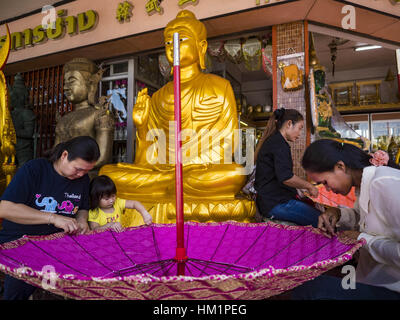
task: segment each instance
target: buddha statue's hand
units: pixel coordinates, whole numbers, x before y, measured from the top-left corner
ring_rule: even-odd
[[[134,105],[132,117],[133,117],[133,121],[138,129],[140,135],[141,133],[146,134],[145,129],[148,119],[149,112],[151,108],[152,103],[151,101],[151,97],[147,94],[149,89],[145,88],[139,92],[137,97],[136,104]]]

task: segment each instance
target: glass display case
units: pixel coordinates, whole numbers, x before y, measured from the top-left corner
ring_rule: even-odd
[[[393,138],[394,142],[398,144],[400,143],[400,112],[386,112],[384,113],[376,113],[352,115],[344,115],[343,117],[349,126],[359,134],[371,141],[371,149],[374,150],[380,149],[388,152],[389,145]]]

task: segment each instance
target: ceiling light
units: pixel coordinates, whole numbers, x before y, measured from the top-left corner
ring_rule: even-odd
[[[382,46],[376,45],[370,45],[368,46],[357,47],[353,49],[356,51],[359,51],[368,50],[382,48]]]

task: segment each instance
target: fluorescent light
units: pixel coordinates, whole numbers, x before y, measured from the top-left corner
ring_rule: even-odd
[[[357,47],[353,49],[356,51],[361,51],[375,49],[382,48],[382,46],[376,45],[370,45],[368,46]]]

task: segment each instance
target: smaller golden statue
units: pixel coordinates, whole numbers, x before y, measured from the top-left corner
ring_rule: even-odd
[[[115,121],[114,117],[106,107],[96,104],[95,99],[99,81],[101,80],[103,70],[98,68],[92,61],[84,58],[75,58],[64,65],[64,93],[66,97],[73,105],[73,110],[58,119],[55,131],[56,132],[55,145],[61,142],[66,141],[77,136],[90,136],[96,140],[99,146],[101,154],[99,159],[95,167],[97,169],[103,165],[111,162],[112,158],[113,137],[114,133]]]
[[[16,170],[15,158],[16,152],[15,148],[16,140],[16,135],[11,116],[8,105],[9,105],[9,100],[5,76],[2,70],[3,67],[6,63],[10,48],[10,35],[8,27],[7,25],[7,32],[6,40],[0,51],[0,145],[1,143],[0,152],[0,159],[1,163],[0,174],[0,195],[11,180]]]

